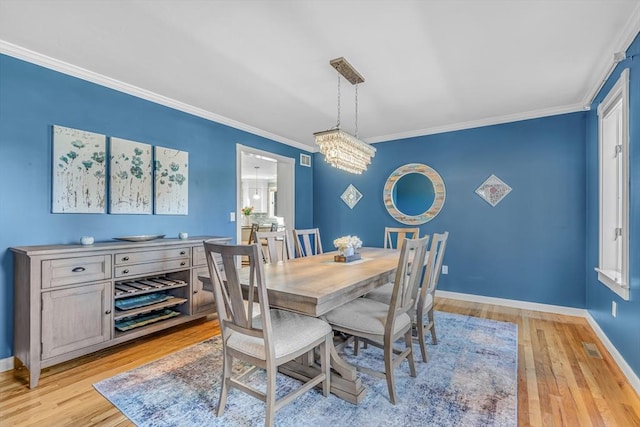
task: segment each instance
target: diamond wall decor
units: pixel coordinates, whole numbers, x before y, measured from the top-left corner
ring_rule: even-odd
[[[350,184],[346,189],[341,196],[341,198],[348,207],[352,210],[356,204],[360,201],[363,196],[356,187]]]
[[[489,178],[482,183],[474,192],[478,195],[492,206],[495,207],[505,196],[511,192],[512,188],[506,184],[496,176],[492,174]]]

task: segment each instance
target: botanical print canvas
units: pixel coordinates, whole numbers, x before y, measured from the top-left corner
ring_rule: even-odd
[[[188,215],[188,152],[155,146],[155,214],[163,214]]]
[[[152,158],[151,145],[123,139],[110,137],[110,205],[109,212],[115,214],[152,214]]]
[[[53,179],[52,213],[104,213],[105,209],[106,190],[105,159],[106,136],[81,130],[53,125]]]

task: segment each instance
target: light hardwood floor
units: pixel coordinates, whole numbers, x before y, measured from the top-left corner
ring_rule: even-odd
[[[591,329],[586,320],[582,318],[438,298],[436,305],[437,310],[518,323],[519,333],[518,366],[518,426],[608,426],[623,427],[640,426],[640,399]],[[0,426],[132,426],[130,422],[92,387],[93,383],[149,362],[218,334],[218,323],[214,321],[199,321],[59,365],[44,370],[38,387],[32,390],[27,387],[27,375],[23,369],[0,373]],[[590,357],[583,347],[583,342],[595,344],[602,355],[602,359]]]

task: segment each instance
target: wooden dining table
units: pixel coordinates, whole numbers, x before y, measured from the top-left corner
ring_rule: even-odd
[[[335,308],[393,280],[398,261],[399,251],[390,249],[374,248],[360,248],[361,259],[347,263],[334,261],[335,252],[293,259],[284,262],[264,264],[264,272],[270,306],[312,316],[319,317]],[[365,390],[356,374],[356,369],[344,361],[339,355],[334,344],[331,349],[331,392],[352,403],[357,404],[364,398]],[[317,375],[320,366],[313,361],[300,359],[281,366],[280,371],[288,375],[305,381]],[[198,277],[208,287],[212,286],[208,274],[202,274]],[[240,269],[240,280],[248,280],[249,273],[248,268]]]

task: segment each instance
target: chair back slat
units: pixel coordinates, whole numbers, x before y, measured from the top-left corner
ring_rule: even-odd
[[[398,249],[402,247],[402,244],[405,239],[414,239],[419,237],[419,228],[415,227],[385,227],[384,248],[393,249]]]
[[[304,257],[313,255],[322,254],[323,252],[320,236],[319,228],[314,228],[312,229],[294,229],[293,232],[297,257]]]
[[[287,261],[293,257],[290,241],[285,230],[280,231],[256,232],[256,241],[260,246],[264,260],[269,263],[273,263],[281,261]],[[266,245],[266,254],[265,251],[265,247]]]
[[[394,286],[391,298],[385,329],[390,328],[393,330],[393,325],[397,316],[414,309],[416,303],[418,291],[418,285],[422,277],[429,235],[422,238],[410,239],[405,239],[402,245],[394,282]]]

